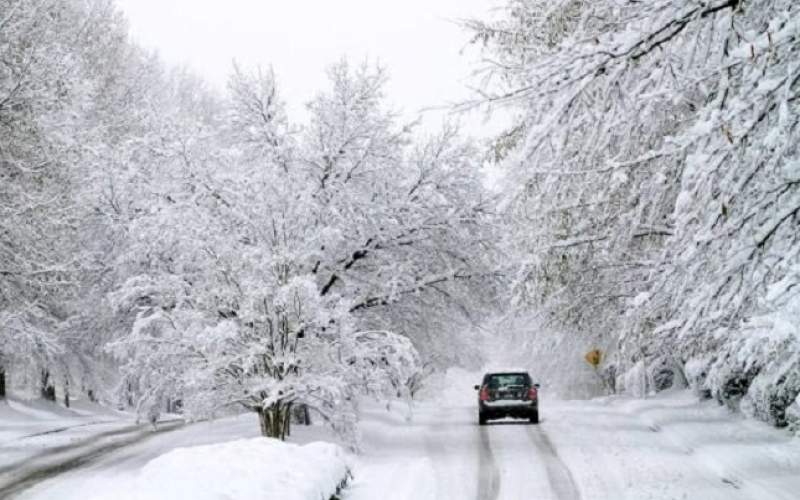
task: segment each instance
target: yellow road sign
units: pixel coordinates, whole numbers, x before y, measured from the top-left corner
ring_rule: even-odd
[[[584,358],[590,365],[596,368],[600,364],[602,357],[602,353],[598,348],[587,353]]]

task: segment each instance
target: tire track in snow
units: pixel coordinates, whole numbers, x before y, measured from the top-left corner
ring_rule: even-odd
[[[479,461],[478,477],[477,500],[497,500],[500,489],[500,476],[491,447],[488,432],[488,427],[479,427],[480,438]]]
[[[0,481],[3,474],[16,471],[30,464],[35,463],[43,458],[50,457],[54,455],[78,449],[85,446],[89,446],[105,438],[138,432],[147,427],[143,424],[130,424],[97,434],[86,436],[68,444],[47,448],[36,454],[15,462],[0,467]],[[30,438],[35,436],[31,435],[18,438],[20,440]]]
[[[13,443],[27,439],[48,435],[59,433],[79,428],[98,425],[117,423],[113,420],[102,420],[100,421],[92,421],[79,424],[71,425],[48,430],[25,435],[20,436],[0,442],[1,444]]]
[[[533,443],[540,454],[546,467],[546,469],[551,488],[556,497],[561,500],[579,500],[581,496],[570,470],[560,458],[557,453],[555,448],[549,438],[540,425],[531,425],[527,427],[527,433]]]

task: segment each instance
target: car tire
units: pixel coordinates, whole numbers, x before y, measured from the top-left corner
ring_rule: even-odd
[[[479,414],[479,425],[483,426],[487,424],[487,420],[485,416],[483,414]]]
[[[538,424],[539,422],[539,417],[538,410],[536,410],[530,414],[530,423],[534,424]]]

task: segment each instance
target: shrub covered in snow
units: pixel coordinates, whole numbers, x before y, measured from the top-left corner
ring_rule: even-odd
[[[709,375],[713,390],[719,394],[720,399],[729,400],[742,397],[742,409],[747,413],[779,426],[788,425],[786,412],[800,393],[800,340],[797,334],[797,318],[788,318],[775,314],[757,319],[753,327],[734,332],[724,345],[722,354],[712,366]]]
[[[793,404],[788,408],[787,407],[786,415],[790,430],[800,434],[800,395],[798,395]]]
[[[621,382],[616,385],[621,390],[625,392],[638,397],[642,397],[647,395],[646,368],[643,362],[639,361],[621,375]]]

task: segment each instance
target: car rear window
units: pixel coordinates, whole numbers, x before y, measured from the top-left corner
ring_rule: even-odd
[[[515,386],[530,386],[530,379],[527,373],[505,373],[503,374],[493,374],[485,376],[484,384],[489,386],[491,388]]]

